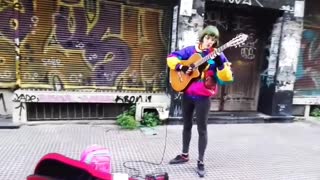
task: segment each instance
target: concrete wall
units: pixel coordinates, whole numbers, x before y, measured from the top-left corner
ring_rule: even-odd
[[[171,46],[171,51],[173,51],[188,46],[192,45],[198,42],[198,34],[203,28],[204,20],[205,4],[205,0],[181,0],[179,9],[178,18],[178,24],[176,29],[174,24],[173,29],[173,42]],[[182,114],[181,101],[181,94],[168,90],[171,95],[171,99],[170,116],[173,118],[181,118]],[[175,33],[177,28],[177,34]]]
[[[0,89],[0,115],[11,115],[13,111],[13,100],[12,102],[13,92],[9,89]]]

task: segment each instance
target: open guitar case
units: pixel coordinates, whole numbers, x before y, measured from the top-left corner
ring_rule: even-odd
[[[103,173],[96,170],[87,164],[83,162],[69,158],[63,155],[55,153],[49,153],[41,158],[36,166],[33,174],[28,176],[26,180],[112,180],[112,174]]]

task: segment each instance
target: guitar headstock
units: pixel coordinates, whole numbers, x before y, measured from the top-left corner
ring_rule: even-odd
[[[243,43],[248,39],[248,35],[243,33],[241,33],[227,43],[227,46],[232,47],[239,47],[245,44]]]

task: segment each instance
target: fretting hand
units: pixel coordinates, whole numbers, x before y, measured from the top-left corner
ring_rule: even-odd
[[[214,55],[215,55],[214,59],[213,59],[217,67],[219,67],[223,66],[223,63],[220,56],[222,54],[216,50],[218,49],[214,49]]]

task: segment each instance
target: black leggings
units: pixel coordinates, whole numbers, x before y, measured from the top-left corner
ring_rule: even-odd
[[[189,146],[191,138],[192,127],[193,123],[193,114],[195,109],[195,112],[198,132],[199,136],[198,145],[198,151],[199,155],[198,160],[203,161],[204,159],[204,155],[207,144],[207,125],[208,115],[210,108],[211,103],[210,102],[210,97],[192,97],[184,94],[183,96],[182,103],[183,123],[184,121],[183,132],[183,153],[188,153],[189,151]]]

